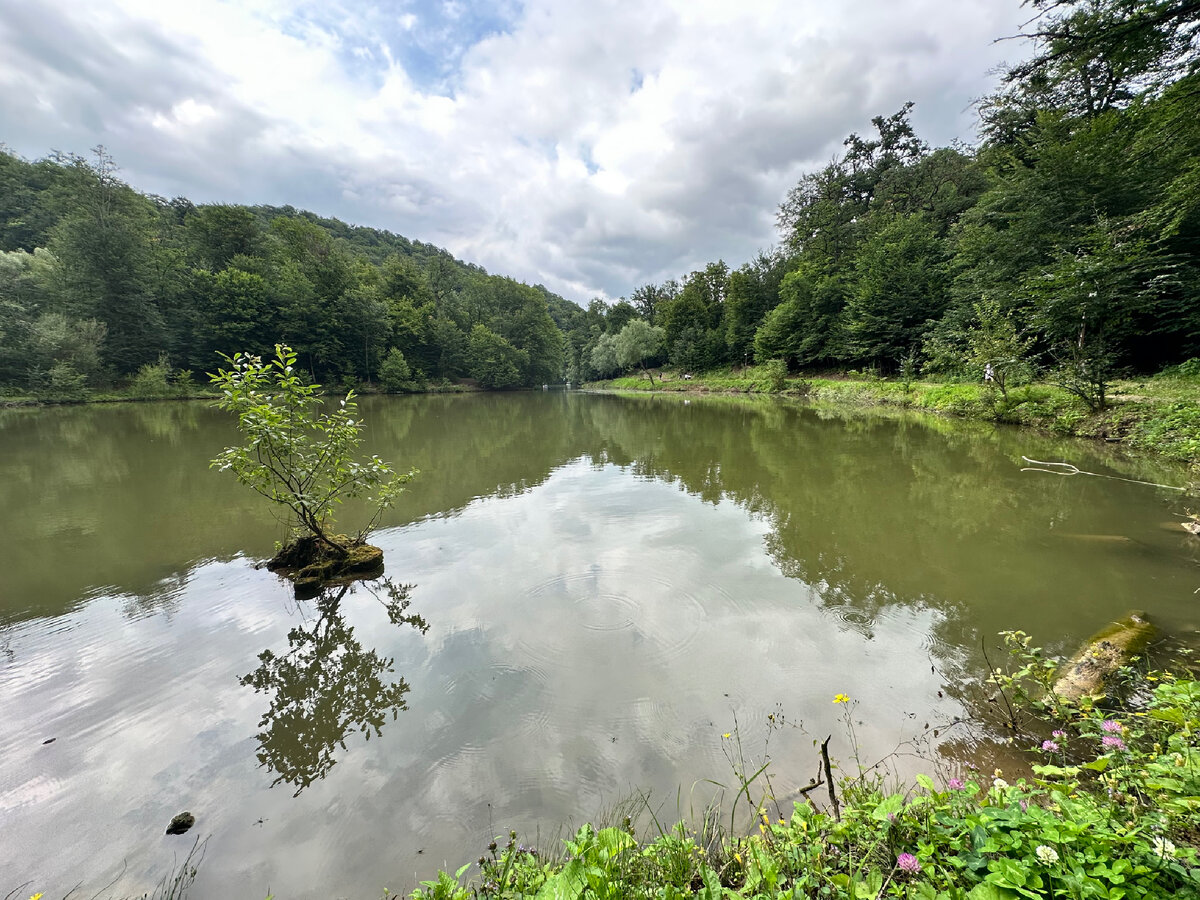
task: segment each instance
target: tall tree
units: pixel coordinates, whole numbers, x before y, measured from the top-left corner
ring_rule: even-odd
[[[97,319],[107,326],[107,339],[104,346],[104,362],[118,374],[128,373],[156,359],[166,339],[162,318],[151,291],[150,252],[155,214],[151,204],[119,180],[113,160],[103,147],[96,147],[94,164],[74,156],[70,164],[70,183],[78,198],[72,212],[55,226],[49,246],[60,262],[60,308],[64,314]]]

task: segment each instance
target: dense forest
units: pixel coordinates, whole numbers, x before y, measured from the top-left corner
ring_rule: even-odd
[[[1118,371],[1150,371],[1200,355],[1200,2],[1190,0],[1033,0],[1030,59],[1004,72],[994,93],[980,101],[981,133],[978,146],[931,147],[914,132],[910,105],[873,121],[871,133],[849,135],[837,159],[800,179],[777,210],[781,243],[733,271],[720,260],[677,280],[641,286],[613,305],[595,299],[584,309],[544,289],[487,273],[429,245],[287,208],[204,205],[143,195],[121,182],[103,149],[90,159],[61,154],[33,162],[0,153],[0,386],[62,399],[145,372],[212,370],[220,352],[264,351],[280,340],[295,346],[314,378],[350,383],[368,381],[396,390],[467,377],[493,389],[605,377],[645,364],[703,370],[782,358],[790,369],[831,368],[978,377],[986,368],[1001,384],[1048,371],[1082,395]]]
[[[90,159],[61,153],[32,163],[0,153],[0,385],[51,399],[75,399],[91,388],[142,376],[188,378],[216,368],[222,352],[270,352],[275,342],[291,343],[314,379],[349,383],[382,379],[390,389],[417,389],[428,381],[472,377],[485,387],[501,388],[556,380],[561,376],[563,338],[549,311],[573,305],[539,287],[530,287],[461,262],[443,250],[376,229],[354,227],[290,208],[202,205],[140,194],[118,179],[112,159],[99,147]]]
[[[1196,65],[1200,3],[1133,0],[1038,1],[1032,59],[1005,72],[997,90],[978,105],[982,121],[980,145],[931,148],[914,133],[907,105],[893,115],[874,118],[872,134],[850,134],[838,159],[801,179],[778,209],[782,246],[731,273],[720,261],[677,282],[641,288],[631,298],[635,312],[663,328],[669,362],[692,370],[783,357],[791,367],[867,368],[886,373],[910,366],[934,373],[979,375],[990,363],[998,377],[1049,368],[1058,378],[1087,382],[1115,369],[1151,370],[1200,355],[1200,68]]]

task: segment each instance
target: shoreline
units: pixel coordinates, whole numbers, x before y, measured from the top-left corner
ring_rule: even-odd
[[[583,390],[649,394],[770,395],[821,405],[907,409],[951,418],[1025,427],[1060,436],[1086,438],[1154,454],[1192,467],[1194,479],[1200,476],[1200,378],[1158,376],[1114,381],[1107,408],[1093,412],[1064,390],[1048,383],[1037,383],[1009,389],[1007,399],[983,384],[858,378],[848,375],[787,379],[781,389],[775,391],[760,367],[740,371],[699,374],[686,381],[676,376],[650,384],[643,376],[632,376],[585,383]]]

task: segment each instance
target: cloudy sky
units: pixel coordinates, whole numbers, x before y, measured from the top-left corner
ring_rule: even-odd
[[[990,89],[995,65],[1022,52],[1020,44],[992,40],[1015,31],[1029,13],[1012,0],[505,0],[0,0],[0,141],[27,159],[106,144],[129,183],[141,190],[201,202],[286,203],[437,244],[493,272],[544,284],[572,300],[626,295],[639,284],[676,277],[719,257],[736,266],[775,242],[774,212],[789,186],[836,154],[845,135],[913,99],[918,132],[933,144],[974,137],[972,102]]]

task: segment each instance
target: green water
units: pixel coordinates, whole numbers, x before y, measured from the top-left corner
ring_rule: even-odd
[[[813,741],[832,733],[838,756],[851,753],[837,692],[855,698],[850,713],[864,763],[901,749],[888,765],[901,775],[922,768],[941,775],[989,756],[984,733],[950,722],[989,711],[980,641],[1017,627],[1061,653],[1128,608],[1143,608],[1174,637],[1195,639],[1200,543],[1177,527],[1185,504],[1177,492],[1104,478],[1021,472],[1020,456],[1069,461],[1089,472],[1181,484],[1181,473],[1153,462],[1123,460],[1100,445],[1063,442],[1014,430],[897,415],[830,413],[774,401],[540,393],[364,399],[370,451],[422,472],[377,535],[391,580],[298,604],[277,577],[255,567],[285,530],[257,496],[206,464],[235,434],[227,417],[198,402],[0,412],[0,545],[6,547],[0,589],[0,890],[92,893],[113,881],[115,893],[142,893],[200,836],[210,836],[193,897],[376,897],[479,855],[490,839],[515,827],[527,842],[600,813],[640,789],[668,820],[699,809],[715,792],[708,779],[729,784],[737,734],[748,760],[770,755],[775,794],[784,798],[814,774]],[[184,808],[198,817],[188,837],[164,836],[167,821]],[[937,765],[913,761],[908,740],[933,755]]]

